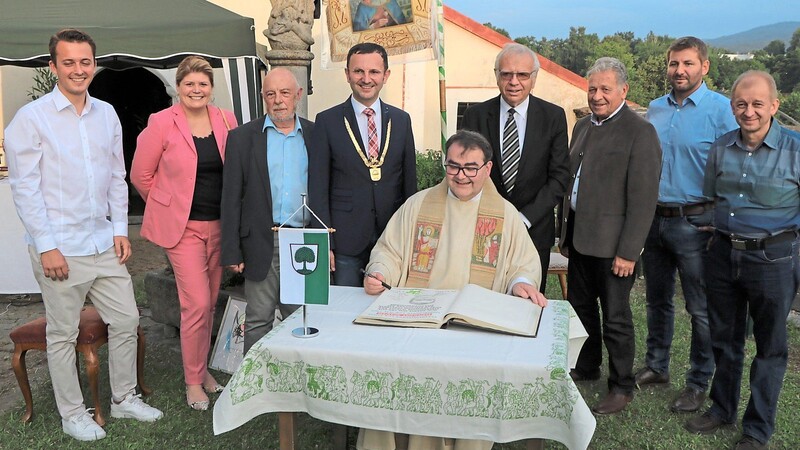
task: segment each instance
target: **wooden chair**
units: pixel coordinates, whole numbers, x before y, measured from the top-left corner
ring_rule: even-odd
[[[547,271],[547,275],[552,274],[557,275],[560,283],[563,299],[567,300],[567,281],[568,259],[559,253],[557,246],[555,252],[551,252],[549,266]]]
[[[77,338],[76,353],[83,354],[95,411],[94,418],[98,425],[103,426],[105,422],[98,393],[98,379],[99,366],[98,349],[108,341],[107,327],[94,307],[84,307],[80,314],[79,334]],[[32,398],[25,359],[27,350],[37,350],[46,351],[46,317],[41,317],[18,327],[11,331],[10,336],[15,347],[12,364],[16,377],[26,403],[26,411],[22,418],[22,422],[31,422],[33,413]],[[137,357],[137,380],[141,393],[146,396],[153,391],[145,386],[143,380],[143,367],[145,351],[145,339],[140,326],[137,331],[138,336]],[[76,366],[80,362],[76,357]]]

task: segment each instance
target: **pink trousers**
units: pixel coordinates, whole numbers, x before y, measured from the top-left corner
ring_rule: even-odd
[[[220,221],[197,221],[189,220],[182,237],[176,246],[165,250],[173,268],[177,286],[181,312],[180,335],[185,381],[186,385],[198,385],[204,382],[207,371],[207,364],[214,313],[221,280],[222,269],[220,265],[221,251],[221,240]]]

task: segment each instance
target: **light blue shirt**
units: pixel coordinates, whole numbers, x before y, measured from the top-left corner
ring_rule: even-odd
[[[757,149],[749,149],[742,143],[739,130],[732,131],[715,142],[709,154],[704,187],[705,194],[716,200],[715,215],[715,227],[725,233],[754,238],[760,238],[788,231],[800,230],[800,133],[781,127],[774,119],[763,143]]]
[[[299,118],[296,115],[294,128],[287,136],[277,129],[271,119],[267,115],[263,128],[267,134],[267,160],[272,198],[273,219],[276,224],[283,224],[294,227],[301,227],[309,223],[310,218],[307,212],[304,225],[303,221],[303,211],[294,214],[302,205],[301,194],[307,193],[308,179],[308,155]]]
[[[119,118],[111,105],[86,95],[86,102],[81,115],[56,86],[53,91],[22,107],[5,130],[5,149],[8,160],[10,184],[17,212],[26,230],[26,240],[39,254],[57,248],[65,256],[87,256],[101,253],[113,247],[113,236],[128,236],[127,223],[128,192]]]
[[[738,127],[731,110],[729,98],[709,90],[704,82],[697,90],[684,100],[683,105],[677,103],[672,93],[653,100],[648,107],[647,118],[656,129],[661,143],[663,157],[658,200],[660,204],[682,205],[705,202],[709,200],[702,192],[704,174],[709,150],[714,142],[724,134]]]

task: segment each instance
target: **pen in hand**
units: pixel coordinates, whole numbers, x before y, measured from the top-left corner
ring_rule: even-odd
[[[392,287],[372,274],[371,273],[367,273],[364,269],[360,269],[364,276],[372,278],[379,281],[384,288],[388,290],[392,290]]]

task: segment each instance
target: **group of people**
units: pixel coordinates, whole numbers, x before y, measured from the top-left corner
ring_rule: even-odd
[[[691,352],[685,387],[670,406],[676,413],[700,410],[711,378],[711,408],[686,422],[687,430],[706,434],[736,421],[747,313],[753,318],[757,352],[751,370],[751,396],[736,449],[764,448],[773,432],[778,397],[787,360],[786,317],[798,285],[798,258],[800,138],[771,119],[779,106],[774,80],[764,72],[746,72],[734,83],[731,101],[709,90],[702,79],[709,67],[706,44],[693,37],[677,39],[666,54],[670,93],[652,102],[645,120],[627,106],[627,69],[618,59],[600,57],[587,72],[590,115],[578,121],[569,142],[564,109],[531,95],[540,66],[536,54],[524,45],[507,44],[496,57],[494,71],[500,95],[467,109],[460,130],[447,140],[442,162],[446,178],[438,185],[417,193],[414,138],[409,114],[380,100],[380,92],[390,75],[386,50],[376,43],[357,43],[348,53],[345,75],[352,92],[348,99],[308,120],[295,113],[304,92],[290,70],[270,69],[261,86],[267,114],[239,127],[233,114],[210,104],[215,79],[210,64],[198,55],[185,58],[175,72],[179,103],[153,115],[138,138],[130,179],[146,203],[141,235],[164,248],[176,275],[181,311],[181,345],[188,406],[199,411],[209,408],[209,394],[223,390],[206,368],[212,322],[223,266],[243,274],[248,305],[245,326],[245,353],[272,328],[277,308],[285,318],[296,307],[280,304],[278,236],[272,226],[333,228],[330,263],[334,283],[380,293],[385,285],[458,289],[469,282],[545,305],[546,270],[558,227],[560,251],[569,258],[568,297],[589,336],[570,375],[575,382],[600,378],[603,342],[609,357],[608,393],[592,410],[598,414],[615,414],[631,403],[636,386],[668,383],[676,270],[692,320]],[[163,415],[134,394],[137,312],[125,263],[131,253],[127,232],[127,190],[119,121],[111,106],[87,94],[96,66],[94,41],[78,29],[57,32],[50,41],[51,69],[59,78],[54,91],[20,109],[4,133],[13,196],[27,235],[32,265],[46,305],[49,367],[64,432],[79,440],[94,440],[106,436],[84,405],[76,374],[74,349],[80,308],[88,295],[108,325],[112,416],[152,421]],[[629,297],[641,255],[647,281],[648,338],[645,367],[634,374],[634,332]],[[492,442],[411,436],[410,448],[489,449]],[[393,433],[362,429],[358,449],[395,449]],[[295,215],[305,192],[316,218]]]
[[[596,414],[612,414],[622,410],[633,400],[634,388],[669,384],[670,351],[674,332],[674,297],[677,272],[691,322],[689,366],[683,388],[669,405],[674,413],[690,413],[703,409],[709,384],[712,407],[684,422],[687,431],[705,435],[737,422],[748,315],[752,320],[757,351],[750,368],[750,397],[742,421],[741,437],[732,447],[739,450],[766,448],[774,431],[778,400],[787,364],[786,320],[799,285],[798,232],[800,225],[800,134],[781,127],[773,118],[779,105],[775,81],[767,72],[747,71],[732,86],[730,99],[709,90],[703,79],[709,69],[707,44],[692,36],[674,40],[667,52],[667,74],[671,92],[650,102],[645,120],[630,111],[624,102],[628,87],[624,65],[611,58],[601,58],[588,70],[590,115],[575,126],[570,147],[570,171],[573,175],[562,206],[561,252],[570,259],[568,272],[569,300],[590,335],[570,376],[576,381],[599,379],[603,341],[609,357],[608,395],[592,408]],[[647,332],[645,366],[633,373],[634,333],[629,302],[635,264],[641,254],[646,282]]]

